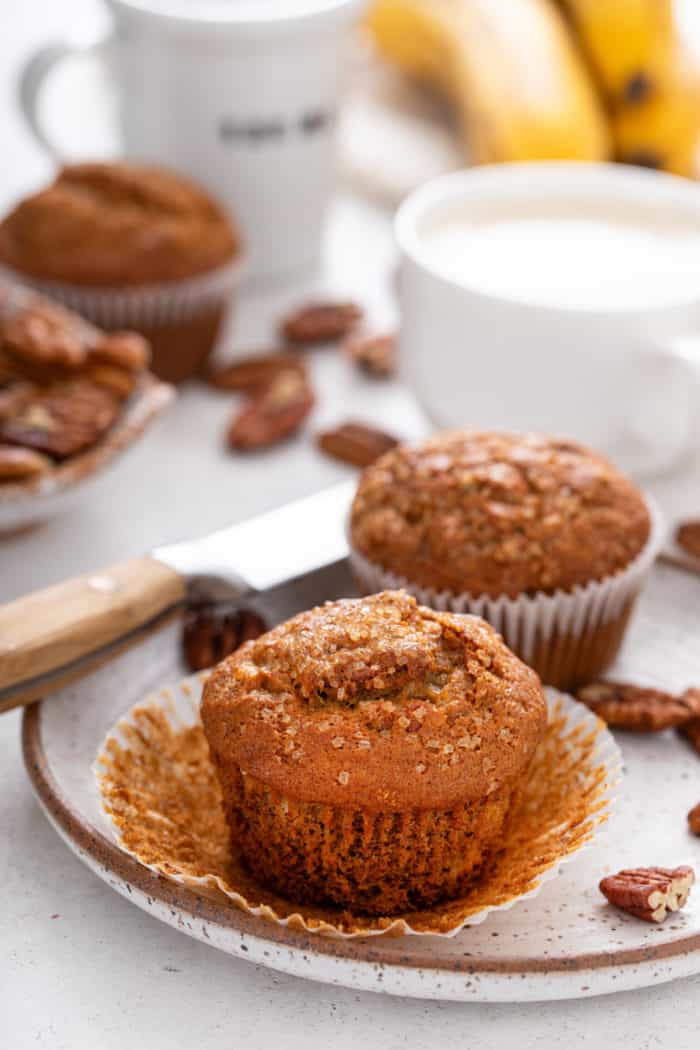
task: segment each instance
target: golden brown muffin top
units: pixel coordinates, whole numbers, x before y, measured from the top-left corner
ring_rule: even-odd
[[[19,203],[0,224],[0,260],[20,272],[38,278],[90,286],[114,286],[150,284],[202,274],[234,258],[240,251],[239,233],[221,207],[193,182],[168,170],[124,163],[85,163],[65,167],[50,186]]]
[[[440,433],[416,448],[401,446],[385,454],[363,472],[351,511],[351,537],[353,546],[375,564],[426,588],[494,597],[566,590],[609,576],[629,564],[641,551],[649,537],[651,525],[648,510],[639,490],[604,458],[576,442],[532,434],[467,431]]]
[[[516,781],[529,762],[546,723],[545,702],[539,678],[512,653],[490,626],[477,617],[435,612],[418,604],[402,591],[327,603],[297,616],[246,645],[214,669],[203,690],[202,717],[209,744],[220,764],[232,763],[288,797],[302,801],[379,810],[446,808],[482,797]]]

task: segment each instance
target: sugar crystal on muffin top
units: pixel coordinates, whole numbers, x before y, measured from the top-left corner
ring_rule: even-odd
[[[510,652],[493,629],[477,617],[438,612],[422,607],[404,592],[387,592],[365,598],[332,602],[301,614],[248,644],[216,668],[206,685],[202,713],[206,733],[219,762],[235,761],[241,769],[293,797],[309,801],[404,808],[444,805],[482,796],[514,781],[530,760],[545,721],[545,703],[538,677]]]

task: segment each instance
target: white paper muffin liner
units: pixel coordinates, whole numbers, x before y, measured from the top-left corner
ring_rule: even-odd
[[[0,264],[0,279],[29,287],[78,313],[98,326],[108,328],[137,328],[144,326],[168,325],[189,319],[218,305],[225,305],[233,296],[240,283],[244,264],[237,258],[204,274],[179,280],[135,287],[89,287],[37,278]]]
[[[156,873],[199,891],[213,890],[247,913],[287,927],[344,939],[381,935],[427,935],[452,937],[467,926],[483,923],[492,912],[508,910],[522,900],[532,899],[562,868],[592,843],[610,814],[623,763],[619,748],[602,721],[584,705],[553,689],[546,690],[549,724],[542,744],[543,756],[537,772],[530,771],[530,782],[543,785],[561,778],[555,796],[562,800],[539,808],[536,795],[523,803],[530,820],[542,821],[525,843],[527,858],[536,858],[535,867],[526,871],[522,890],[506,889],[498,881],[491,892],[488,876],[479,886],[479,902],[469,907],[469,898],[446,902],[427,911],[382,918],[350,915],[347,910],[296,905],[262,890],[268,901],[256,904],[251,880],[236,885],[235,873],[226,878],[214,873],[191,874],[191,865],[173,862],[168,844],[179,838],[172,819],[172,809],[157,791],[149,797],[151,784],[164,775],[179,799],[186,796],[202,777],[202,767],[184,759],[171,740],[201,730],[199,709],[205,672],[152,695],[130,709],[109,731],[93,765],[106,829],[122,850]],[[206,830],[188,824],[186,858],[197,852],[197,842],[206,840]],[[141,820],[146,825],[141,847],[127,840]],[[508,888],[517,886],[518,871],[506,866]],[[153,844],[162,834],[164,853],[155,860]],[[132,782],[133,770],[137,777],[148,770],[141,784]],[[569,802],[577,791],[577,802]]]
[[[507,645],[516,650],[526,663],[533,659],[536,641],[549,639],[554,634],[579,638],[622,615],[627,605],[641,591],[655,560],[665,541],[666,528],[663,517],[654,500],[645,494],[645,500],[651,519],[650,536],[644,548],[628,566],[610,576],[567,591],[544,592],[512,598],[505,596],[494,598],[484,595],[457,594],[446,590],[439,591],[421,586],[372,562],[353,547],[349,536],[351,567],[359,583],[370,593],[404,588],[422,604],[439,610],[477,615],[488,621],[503,637]]]

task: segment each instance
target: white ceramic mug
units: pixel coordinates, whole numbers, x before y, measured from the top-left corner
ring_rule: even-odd
[[[103,58],[116,82],[124,155],[169,165],[197,178],[226,204],[242,225],[247,247],[247,272],[250,277],[268,277],[312,265],[318,260],[324,214],[333,183],[333,136],[345,34],[362,0],[107,0],[115,24],[111,38],[87,49]],[[59,161],[62,157],[38,121],[37,106],[41,84],[54,65],[81,50],[66,44],[51,44],[32,56],[21,77],[20,93],[24,111],[38,139]]]
[[[479,290],[440,272],[427,249],[426,233],[435,222],[488,205],[490,212],[518,201],[561,200],[577,202],[636,200],[670,217],[689,215],[700,224],[700,188],[686,180],[621,166],[551,162],[470,169],[435,179],[411,195],[398,210],[395,229],[400,250],[401,356],[406,373],[428,414],[439,426],[476,426],[542,431],[574,437],[608,454],[624,469],[639,476],[666,469],[697,441],[700,405],[700,265],[697,276],[697,292],[681,300],[658,305],[595,309],[544,305]]]

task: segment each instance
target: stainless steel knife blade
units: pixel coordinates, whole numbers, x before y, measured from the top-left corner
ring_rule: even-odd
[[[158,548],[151,555],[187,578],[209,576],[227,580],[239,593],[262,592],[339,561],[347,556],[346,521],[356,483],[348,481],[201,538]]]
[[[135,644],[173,615],[198,583],[204,596],[233,598],[264,594],[294,580],[309,579],[310,575],[342,562],[347,554],[345,526],[354,486],[350,481],[201,538],[158,548],[148,556],[86,574],[0,607],[0,712],[47,695],[88,672],[128,645]]]

